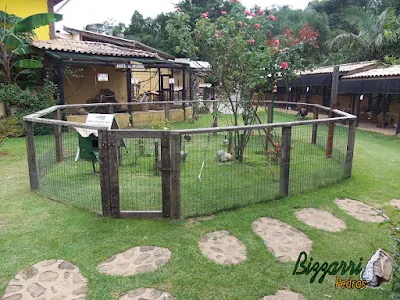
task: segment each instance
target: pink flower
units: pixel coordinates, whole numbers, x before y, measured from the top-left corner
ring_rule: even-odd
[[[238,25],[241,26],[243,26],[243,22],[242,21],[238,21]]]
[[[257,22],[254,26],[255,29],[258,30],[260,29],[261,25],[258,23]]]
[[[280,41],[278,40],[274,40],[274,45],[277,47],[279,47]]]
[[[245,13],[245,15],[250,15],[250,11],[246,10]]]
[[[252,17],[256,17],[256,13],[252,13],[251,15]]]
[[[256,41],[253,39],[248,42],[252,45],[255,45]]]
[[[223,15],[227,15],[227,12],[225,11],[221,11],[222,16]]]
[[[232,3],[237,3],[237,0],[232,0]]]
[[[264,15],[265,13],[265,11],[261,9],[258,11],[259,16],[260,15]]]
[[[281,66],[283,70],[284,69],[286,69],[290,66],[289,65],[287,62],[282,62]]]
[[[180,12],[181,11],[182,11],[181,7],[177,7],[176,10]]]
[[[204,13],[201,15],[203,18],[208,18],[208,12]]]
[[[276,19],[277,18],[273,15],[270,15],[269,18],[270,21],[275,21]]]
[[[215,35],[214,33],[214,38],[218,38],[219,36],[219,34],[217,32]]]

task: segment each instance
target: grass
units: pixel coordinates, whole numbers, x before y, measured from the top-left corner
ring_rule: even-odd
[[[152,287],[170,292],[178,299],[259,299],[266,294],[274,294],[279,288],[288,288],[301,293],[308,299],[389,299],[389,291],[369,288],[361,291],[334,289],[335,277],[328,275],[323,283],[309,283],[310,276],[300,275],[293,276],[294,263],[279,263],[252,229],[251,223],[258,218],[265,216],[276,218],[288,223],[306,233],[313,242],[312,256],[315,261],[358,261],[362,256],[365,263],[377,248],[392,249],[386,227],[358,221],[339,209],[333,202],[336,197],[346,197],[361,200],[366,203],[380,206],[390,215],[394,215],[394,211],[387,203],[400,195],[400,187],[398,176],[400,162],[399,149],[400,139],[362,131],[358,131],[353,172],[352,178],[341,183],[295,196],[253,205],[232,211],[218,214],[211,218],[182,220],[178,222],[163,220],[117,220],[97,217],[94,213],[52,201],[29,191],[24,139],[9,139],[1,149],[0,158],[0,276],[0,295],[4,292],[8,282],[19,270],[45,259],[66,259],[77,265],[89,282],[87,299],[116,299],[125,292],[140,287]],[[155,272],[127,277],[114,277],[101,274],[96,271],[96,265],[114,254],[139,245],[155,245],[169,248],[173,253],[171,261]],[[209,261],[202,255],[197,245],[199,239],[208,232],[224,229],[230,231],[246,245],[248,258],[244,263],[234,266],[221,266]],[[296,219],[293,212],[304,207],[314,207],[326,209],[345,221],[348,228],[341,233],[330,233],[313,229]],[[73,155],[76,150],[72,144],[67,150]],[[95,176],[86,176],[86,181],[99,179]],[[83,188],[80,192],[84,198],[86,194]],[[88,173],[91,168],[85,164]]]

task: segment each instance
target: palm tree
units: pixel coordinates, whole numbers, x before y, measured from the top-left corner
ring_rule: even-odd
[[[344,10],[342,14],[342,20],[348,23],[355,30],[352,32],[343,31],[327,42],[329,49],[331,49],[335,46],[342,49],[350,49],[355,48],[358,53],[365,59],[383,59],[383,51],[386,44],[385,33],[385,25],[388,19],[388,10],[383,11],[380,15],[375,15],[372,11],[364,10],[359,7],[352,6]]]

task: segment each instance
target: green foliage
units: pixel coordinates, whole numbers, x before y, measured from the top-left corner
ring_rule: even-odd
[[[0,119],[0,147],[2,146],[7,138],[14,137],[20,137],[24,135],[24,129],[23,125],[18,117],[14,116],[9,117]]]
[[[393,300],[400,299],[400,223],[398,219],[396,223],[396,221],[389,221],[390,225],[391,236],[394,242],[393,268],[393,279],[392,292],[390,300]]]
[[[58,98],[57,88],[50,80],[46,79],[43,86],[35,89],[31,88],[22,88],[15,84],[0,84],[0,102],[4,103],[6,107],[14,106],[17,110],[15,116],[19,121],[21,127],[23,123],[22,118],[27,115],[46,108],[55,104]],[[41,124],[34,127],[36,132],[39,134],[45,134],[51,132],[51,126]]]
[[[60,14],[47,13],[35,14],[22,19],[18,18],[3,11],[0,11],[0,21],[3,25],[0,34],[0,51],[1,49],[0,59],[3,69],[4,76],[7,82],[10,83],[14,80],[12,74],[13,69],[27,69],[39,68],[42,66],[41,61],[31,57],[26,57],[31,54],[30,42],[33,35],[33,30],[36,28],[47,25],[53,22],[59,21],[63,18]],[[17,74],[14,79],[15,82],[19,74]]]
[[[170,121],[167,119],[164,120],[160,122],[156,120],[153,120],[150,125],[150,128],[156,130],[164,130],[165,128],[170,129],[171,125]]]

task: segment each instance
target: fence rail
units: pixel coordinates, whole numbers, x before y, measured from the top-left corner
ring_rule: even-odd
[[[182,104],[183,109],[203,103],[211,105],[213,110],[211,128],[184,128],[189,122],[186,117],[182,127],[168,130],[140,129],[111,129],[62,120],[66,110],[102,106],[111,108],[122,104],[91,104],[54,106],[25,117],[30,184],[31,188],[53,199],[85,208],[115,218],[165,218],[178,219],[182,216],[186,217],[206,214],[295,194],[342,180],[351,176],[356,126],[356,117],[347,113],[316,104],[276,101],[274,105],[277,110],[287,111],[289,107],[306,107],[312,114],[312,119],[293,121],[281,120],[275,123],[268,123],[272,118],[271,101],[258,102],[253,105],[265,105],[266,123],[254,125],[224,126],[217,127],[219,118],[224,119],[217,111],[221,102],[217,100],[204,101],[184,101],[137,103],[124,103],[124,105],[141,105],[156,104],[162,106],[167,120],[170,105]],[[97,173],[95,163],[99,163],[99,177],[85,174],[87,162],[79,162],[79,156],[87,155],[92,152],[93,175]],[[236,161],[233,151],[236,141],[246,143],[240,161]],[[84,131],[95,130],[98,134],[92,137],[90,146],[77,132],[77,128]],[[320,118],[320,112],[329,113],[331,117]],[[41,128],[44,132],[37,132],[36,127]]]

